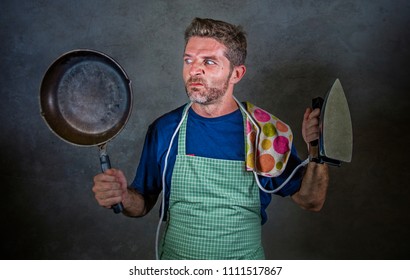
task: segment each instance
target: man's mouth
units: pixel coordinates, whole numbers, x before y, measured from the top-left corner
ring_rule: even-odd
[[[189,79],[187,83],[188,86],[191,87],[202,87],[204,86],[204,82],[202,80],[198,79]]]

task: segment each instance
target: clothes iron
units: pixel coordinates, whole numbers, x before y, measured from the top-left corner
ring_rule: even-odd
[[[310,160],[320,163],[325,163],[336,166],[340,166],[342,162],[351,162],[353,146],[353,136],[351,118],[349,106],[339,79],[336,80],[325,97],[325,99],[318,97],[312,100],[312,105],[313,109],[317,108],[321,108],[320,121],[320,131],[319,140],[311,142],[312,147],[317,147],[317,157],[313,156]]]

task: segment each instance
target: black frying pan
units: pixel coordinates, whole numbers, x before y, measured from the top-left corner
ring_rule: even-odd
[[[66,53],[62,55],[50,65],[42,80],[40,92],[40,99],[41,115],[49,127],[57,136],[71,144],[82,146],[98,146],[100,151],[100,164],[103,172],[111,167],[109,158],[106,152],[106,144],[122,130],[129,118],[132,108],[132,91],[131,82],[123,68],[109,56],[97,51],[85,49],[78,49]],[[111,206],[116,214],[122,212],[123,207],[121,203]]]

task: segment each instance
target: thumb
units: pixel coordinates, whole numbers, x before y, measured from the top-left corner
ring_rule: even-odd
[[[304,115],[304,121],[307,121],[309,118],[310,113],[312,112],[312,108],[306,108]]]
[[[122,189],[125,190],[127,189],[128,185],[127,180],[124,174],[121,170],[113,169],[114,170],[114,174],[113,174],[116,178],[117,182],[120,183]]]
[[[302,135],[305,142],[308,143],[307,140],[307,125],[309,118],[310,113],[311,115],[312,110],[311,108],[307,108],[305,111],[303,118],[302,127]]]

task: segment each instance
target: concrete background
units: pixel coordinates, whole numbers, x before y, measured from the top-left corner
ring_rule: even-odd
[[[287,198],[274,197],[269,209],[269,220],[263,229],[263,238],[268,259],[408,259],[410,250],[409,191],[409,132],[410,2],[405,0],[331,1],[243,1],[64,1],[60,0],[18,1],[4,0],[0,5],[0,38],[2,54],[0,58],[0,137],[1,223],[3,236],[0,249],[2,259],[153,259],[155,230],[158,217],[158,206],[144,219],[130,219],[99,207],[93,197],[91,189],[93,176],[100,171],[97,148],[78,147],[67,144],[51,133],[39,114],[39,87],[46,68],[62,53],[77,48],[89,48],[99,50],[112,56],[126,69],[132,81],[135,97],[131,119],[121,134],[109,143],[109,152],[113,166],[124,170],[129,180],[133,180],[147,126],[157,117],[186,102],[181,75],[182,66],[183,32],[193,17],[209,17],[243,25],[248,34],[249,47],[248,72],[236,89],[237,98],[258,104],[292,125],[297,139],[295,143],[302,158],[306,157],[306,148],[301,139],[300,130],[303,113],[313,97],[325,95],[335,78],[340,78],[350,105],[354,131],[354,153],[352,163],[331,169],[331,183],[327,201],[322,212],[316,214],[302,211]]]

